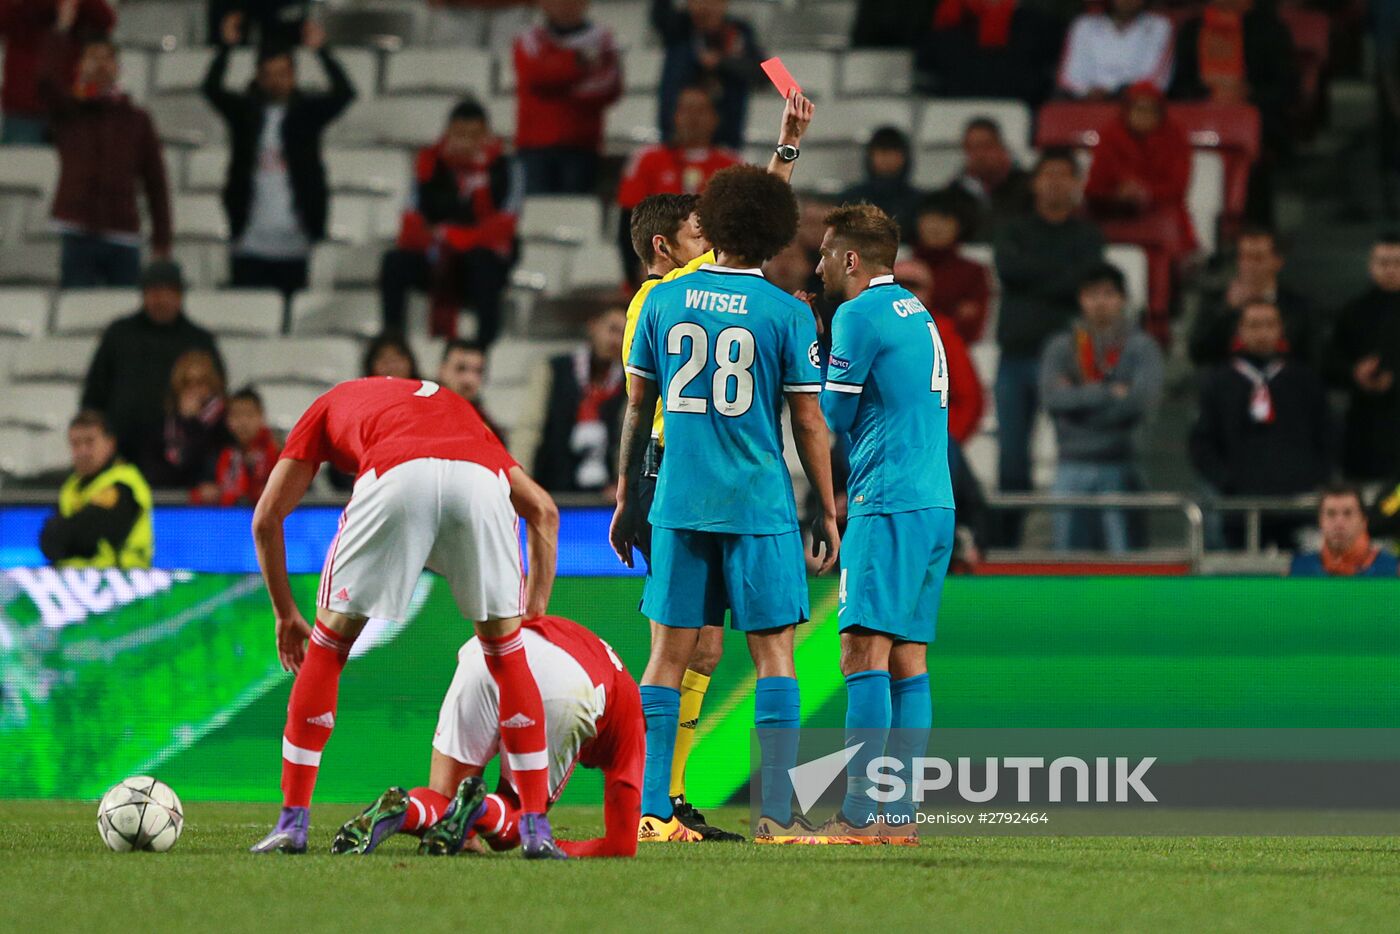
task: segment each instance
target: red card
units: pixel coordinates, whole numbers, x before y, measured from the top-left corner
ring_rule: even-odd
[[[762,68],[784,99],[788,98],[793,90],[801,92],[801,87],[778,56],[760,63]]]

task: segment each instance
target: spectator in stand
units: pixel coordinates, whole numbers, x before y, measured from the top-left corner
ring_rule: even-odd
[[[549,385],[541,443],[535,455],[533,477],[550,492],[602,492],[609,499],[616,481],[616,460],[621,419],[625,398],[621,350],[626,317],[624,308],[611,307],[596,315],[588,324],[588,342],[572,353],[556,356],[548,362]]]
[[[739,150],[743,144],[751,87],[764,77],[760,66],[765,57],[750,23],[728,14],[729,0],[684,0],[684,9],[677,9],[676,0],[651,0],[651,21],[665,49],[659,99],[659,119],[662,139],[671,140],[676,129],[672,120],[682,89],[698,85],[707,89],[718,107],[719,120],[715,138],[719,145]]]
[[[89,39],[82,44],[76,83],[67,81],[67,65],[74,46],[69,37],[77,14],[77,5],[70,0],[60,5],[54,31],[48,37],[39,80],[40,95],[46,106],[61,168],[51,213],[62,238],[60,284],[62,288],[135,286],[140,278],[141,217],[137,206],[137,189],[145,190],[152,227],[152,251],[157,258],[169,257],[172,233],[169,191],[161,142],[147,111],[134,106],[118,85],[119,65],[116,46],[107,38]]]
[[[1035,108],[1045,100],[1054,84],[1054,75],[1060,54],[1063,26],[1033,6],[1017,0],[939,0],[934,12],[932,26],[916,47],[916,78],[923,91],[945,98],[1006,98],[1020,100]]]
[[[922,264],[932,278],[924,304],[950,324],[942,329],[954,328],[967,345],[981,339],[986,324],[991,294],[989,271],[985,266],[961,255],[960,248],[971,225],[969,206],[957,193],[946,190],[930,194],[919,203],[914,230],[914,251],[917,262]]]
[[[387,331],[375,337],[367,347],[362,364],[362,377],[388,377],[404,379],[420,379],[416,356],[400,333]]]
[[[1199,417],[1190,435],[1190,454],[1195,469],[1214,493],[1229,496],[1296,496],[1315,490],[1330,478],[1334,444],[1325,386],[1316,371],[1285,356],[1283,318],[1275,305],[1262,299],[1246,303],[1240,315],[1238,350],[1227,363],[1220,364],[1208,374],[1201,389]],[[1261,529],[1263,543],[1291,549],[1300,522],[1267,515]],[[1229,547],[1241,547],[1244,541],[1243,525],[1234,515],[1224,528]]]
[[[1033,202],[1030,173],[1017,166],[1004,140],[999,124],[989,117],[976,117],[969,121],[964,131],[962,143],[964,166],[960,173],[950,180],[949,188],[966,195],[975,207],[976,222],[966,232],[969,239],[988,241],[993,239],[997,230],[1010,219],[1021,217],[1029,213]]]
[[[229,396],[226,411],[226,424],[233,443],[226,444],[218,456],[213,482],[200,485],[195,492],[194,501],[225,506],[242,505],[256,505],[280,452],[280,446],[267,423],[262,397],[250,386]]]
[[[1145,0],[1110,0],[1106,10],[1082,13],[1072,23],[1061,62],[1058,80],[1059,92],[1074,98],[1099,99],[1116,97],[1120,91],[1139,82],[1146,82],[1165,93],[1171,77],[1173,50],[1173,25],[1165,16],[1145,10]]]
[[[995,261],[1002,289],[997,331],[1000,356],[995,388],[999,449],[999,489],[1005,493],[1031,490],[1030,438],[1040,406],[1041,359],[1047,340],[1067,327],[1079,311],[1079,288],[1091,271],[1101,266],[1104,244],[1097,227],[1077,215],[1080,207],[1080,177],[1074,154],[1067,150],[1046,150],[1035,167],[1032,182],[1034,206],[1030,215],[1006,222],[995,241]],[[1019,546],[1021,515],[1008,511],[1001,538],[1009,547]]]
[[[1198,244],[1185,200],[1192,170],[1192,148],[1186,132],[1167,114],[1163,94],[1153,82],[1143,81],[1131,85],[1124,93],[1120,115],[1100,130],[1085,188],[1088,206],[1109,240],[1137,244],[1147,253],[1149,278],[1149,309],[1159,337],[1166,339],[1166,322],[1171,302],[1173,280],[1179,264],[1196,251]]]
[[[410,288],[428,289],[431,303],[430,330],[435,336],[456,337],[458,311],[464,302],[477,312],[477,340],[487,347],[497,336],[501,321],[501,297],[517,255],[516,230],[522,195],[521,176],[516,162],[505,153],[501,141],[491,134],[485,109],[474,100],[463,100],[451,110],[442,139],[417,153],[412,200],[403,214],[397,247],[384,255],[380,283],[384,329],[402,332],[406,324],[406,305]]]
[[[91,568],[150,568],[155,544],[151,520],[152,492],[138,469],[120,457],[112,431],[102,413],[85,409],[71,420],[68,432],[73,472],[60,489],[57,510],[42,526],[39,546],[46,559],[58,567]]]
[[[513,52],[517,83],[517,122],[516,151],[525,170],[527,191],[531,194],[583,194],[595,191],[604,126],[604,112],[621,96],[622,82],[619,54],[611,31],[587,20],[588,0],[539,0],[545,21],[530,27],[515,39]]]
[[[1400,477],[1392,477],[1383,484],[1370,520],[1371,530],[1378,535],[1395,540],[1400,538]]]
[[[865,179],[847,189],[841,196],[843,203],[867,202],[878,207],[898,223],[902,240],[908,242],[913,239],[916,222],[916,211],[923,194],[909,182],[913,171],[911,143],[906,133],[895,126],[883,126],[874,131],[865,148]]]
[[[901,0],[893,3],[888,0],[857,0],[850,45],[857,48],[909,49],[914,39],[926,32],[932,20],[935,0]]]
[[[169,389],[165,402],[163,432],[144,453],[140,461],[142,471],[154,489],[184,490],[196,497],[213,483],[219,455],[231,439],[225,420],[225,381],[218,362],[206,349],[187,350],[176,361],[171,372]]]
[[[1082,316],[1069,332],[1057,335],[1046,345],[1041,366],[1040,393],[1054,423],[1058,447],[1058,462],[1053,491],[1062,494],[1109,494],[1141,490],[1135,435],[1156,411],[1163,385],[1163,360],[1155,341],[1125,321],[1126,289],[1122,273],[1109,263],[1101,263],[1084,275],[1077,294]],[[1057,550],[1102,548],[1117,555],[1129,548],[1128,520],[1123,510],[1108,508],[1097,510],[1059,510],[1053,516],[1052,543]]]
[[[223,42],[231,16],[240,35],[245,39],[254,36],[258,45],[295,46],[304,37],[310,3],[305,0],[208,0],[208,44],[216,46]]]
[[[213,335],[187,318],[182,309],[184,284],[179,266],[169,260],[150,263],[142,278],[142,305],[135,313],[112,322],[102,336],[86,376],[82,394],[82,408],[102,413],[111,427],[123,457],[133,463],[162,442],[166,398],[175,361],[188,350],[205,350],[219,360]]]
[[[239,15],[228,15],[219,45],[203,84],[203,95],[229,126],[230,160],[222,196],[232,239],[230,264],[231,282],[235,288],[275,288],[287,298],[307,285],[310,248],[325,236],[329,194],[321,148],[323,131],[354,101],[355,93],[343,68],[324,45],[325,33],[318,23],[306,22],[305,45],[317,53],[331,85],[328,94],[299,90],[292,47],[264,44],[259,51],[256,78],[247,90],[235,93],[224,88],[230,50],[240,40]]]
[[[630,283],[640,281],[642,270],[631,243],[631,212],[644,198],[656,194],[699,194],[717,171],[744,161],[735,150],[713,144],[718,122],[718,113],[707,89],[698,85],[682,89],[677,100],[673,120],[674,131],[670,141],[642,148],[635,153],[625,171],[618,190],[618,203],[621,208],[618,245]]]
[[[1306,298],[1280,284],[1280,274],[1286,262],[1279,236],[1267,227],[1247,226],[1238,233],[1235,245],[1236,270],[1224,292],[1210,292],[1203,297],[1189,337],[1189,356],[1197,366],[1207,367],[1226,362],[1236,350],[1241,308],[1250,301],[1261,300],[1277,305],[1283,317],[1287,355],[1300,362],[1313,363],[1317,358],[1321,334]]]
[[[487,413],[483,397],[487,360],[485,351],[480,344],[461,339],[455,339],[448,342],[444,349],[436,379],[438,383],[472,404],[482,419],[504,443],[508,437]]]
[[[1258,109],[1261,123],[1262,158],[1252,170],[1246,213],[1259,222],[1272,221],[1271,162],[1290,151],[1290,109],[1297,98],[1297,72],[1291,35],[1279,18],[1273,4],[1262,0],[1211,0],[1201,13],[1182,24],[1175,44],[1175,63],[1169,95],[1176,100],[1206,100],[1223,104],[1251,103]]]
[[[1369,258],[1370,289],[1347,304],[1338,315],[1326,365],[1330,382],[1348,393],[1341,467],[1347,477],[1363,481],[1382,480],[1400,473],[1400,388],[1395,377],[1400,365],[1400,236],[1391,234],[1374,243]]]
[[[1400,570],[1396,557],[1371,541],[1368,528],[1367,515],[1360,491],[1352,485],[1333,485],[1323,490],[1318,511],[1318,521],[1323,546],[1319,553],[1299,553],[1293,559],[1289,573],[1292,577],[1344,577],[1395,578]]]
[[[42,51],[61,14],[69,22],[66,31],[70,49],[78,47],[84,38],[106,36],[115,24],[115,16],[106,0],[0,0],[0,37],[3,41],[3,88],[0,92],[0,145],[42,145],[48,141],[48,123],[46,109],[39,93],[38,81]],[[69,53],[59,68],[65,86],[71,85],[77,74],[77,57]],[[71,14],[64,11],[64,7],[74,8]]]

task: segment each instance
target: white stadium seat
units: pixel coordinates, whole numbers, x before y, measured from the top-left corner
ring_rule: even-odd
[[[345,335],[370,339],[382,330],[379,292],[371,289],[349,291],[303,291],[294,296],[292,304],[292,333],[299,335]]]
[[[138,0],[122,3],[113,36],[121,46],[172,49],[189,44],[197,33],[196,19],[202,24],[205,14],[201,5],[184,2],[166,2],[159,0]]]
[[[595,240],[601,234],[603,217],[602,206],[596,197],[584,195],[539,195],[525,197],[519,228],[520,237],[539,238],[578,242]]]
[[[624,60],[624,93],[655,93],[659,87],[661,78],[664,54],[661,50],[635,47],[626,49]],[[508,66],[503,71],[513,72]]]
[[[528,382],[535,367],[554,356],[572,351],[579,346],[579,341],[543,341],[504,337],[492,345],[489,352],[488,365],[489,380],[492,387],[500,385],[522,385]]]
[[[138,310],[141,304],[140,294],[136,289],[92,289],[67,291],[60,294],[56,302],[52,334],[72,336],[99,334],[115,319],[129,315]]]
[[[97,346],[97,336],[42,338],[26,342],[21,352],[12,357],[9,367],[9,377],[12,383],[54,382],[68,382],[79,383],[84,379]]]
[[[858,49],[848,51],[842,56],[841,73],[841,89],[847,95],[874,95],[907,94],[912,90],[912,81],[914,69],[912,53],[904,50]]]
[[[625,275],[615,240],[595,240],[583,243],[575,255],[570,274],[570,288],[616,288],[624,281]]]
[[[843,48],[848,45],[857,5],[849,2],[804,2],[799,4],[772,5],[778,8],[773,11],[772,23],[765,35],[783,36],[785,42],[804,47]]]
[[[493,62],[489,53],[475,48],[435,48],[431,49],[407,49],[389,56],[385,69],[384,88],[386,94],[402,94],[428,92],[442,92],[483,97],[491,91]]]
[[[1187,194],[1187,206],[1202,250],[1208,255],[1214,253],[1217,243],[1217,225],[1224,208],[1224,163],[1220,152],[1197,149],[1193,154],[1191,176]]]
[[[479,9],[450,7],[442,5],[430,5],[426,41],[429,46],[468,46],[480,48],[485,46],[485,36],[487,24],[487,11]]]
[[[751,96],[748,111],[744,138],[747,143],[757,144],[762,143],[772,143],[778,132],[782,119],[785,103],[776,93],[764,93]]]
[[[221,146],[204,146],[189,152],[185,165],[184,187],[187,191],[202,193],[217,192],[221,190],[226,180],[229,157],[228,148]]]
[[[618,46],[626,51],[656,44],[656,38],[651,28],[648,4],[637,0],[623,0],[620,2],[594,3],[589,10],[589,17],[595,22],[610,29]]]
[[[36,382],[7,385],[0,394],[0,426],[23,427],[45,430],[63,430],[78,408],[81,388],[74,382]]]
[[[888,125],[893,125],[909,135],[913,119],[913,108],[908,99],[893,97],[836,100],[819,106],[821,117],[813,122],[804,145],[804,155],[806,146],[823,143],[864,144],[875,129]],[[777,131],[777,123],[769,128],[769,136],[774,137]],[[750,126],[757,131],[762,128]]]
[[[439,138],[451,108],[459,98],[453,95],[415,95],[396,98],[380,98],[358,101],[327,132],[328,144],[340,146],[375,144],[425,146]]]
[[[655,94],[627,94],[605,113],[606,126],[605,135],[609,143],[628,153],[638,146],[657,142],[660,138],[657,98]]]
[[[0,474],[20,478],[34,477],[43,474],[65,472],[70,469],[71,460],[65,428],[36,429],[31,427],[11,426],[0,428]]]
[[[58,175],[58,160],[55,150],[46,146],[7,146],[4,151],[4,158],[0,160],[0,191],[14,191],[34,193],[47,197],[56,187]]]
[[[314,387],[282,384],[269,386],[260,392],[264,405],[268,423],[274,430],[284,434],[292,428],[303,413],[320,394],[322,390]]]
[[[918,149],[915,154],[912,181],[914,185],[926,190],[934,190],[947,185],[952,178],[961,171],[963,163],[963,153],[961,147],[935,146],[925,146]]]
[[[520,261],[515,271],[519,273],[527,272],[537,274],[542,277],[543,294],[554,298],[569,289],[571,272],[577,248],[569,244],[538,241],[528,241],[524,244]]]
[[[30,338],[42,335],[47,332],[52,300],[48,290],[38,288],[0,288],[0,336]]]
[[[221,336],[271,336],[280,332],[284,305],[282,294],[272,290],[241,290],[229,289],[225,290],[190,290],[185,296],[185,310],[193,321]]]
[[[196,47],[155,54],[154,91],[163,94],[197,92],[201,86],[214,56],[214,49],[205,47]],[[346,72],[351,84],[362,98],[374,97],[378,89],[378,63],[376,53],[369,49],[342,48],[334,50],[334,55]],[[255,77],[256,65],[255,51],[250,48],[239,48],[231,53],[222,85],[230,91],[242,92]],[[299,86],[309,90],[322,91],[329,87],[329,82],[319,58],[310,50],[298,49],[296,59]]]
[[[159,134],[167,142],[182,145],[202,145],[223,143],[226,138],[226,128],[223,120],[198,94],[190,93],[153,96],[147,106]]]
[[[412,180],[413,161],[409,154],[399,149],[377,148],[329,150],[325,156],[330,186],[336,192],[356,192],[389,195],[397,202],[403,202],[407,197]]]
[[[229,235],[226,214],[219,197],[215,195],[197,194],[179,196],[173,200],[174,230],[177,238],[187,240],[193,238],[222,242],[227,241]]]
[[[537,20],[537,12],[529,6],[515,6],[493,10],[488,24],[486,43],[487,47],[499,51],[506,56],[510,55],[514,40],[517,35]]]
[[[60,249],[57,240],[45,242],[31,242],[7,245],[0,245],[0,282],[13,285],[34,284],[56,285],[58,281]]]
[[[153,91],[162,94],[198,91],[205,77],[214,56],[214,49],[205,47],[178,48],[154,56]],[[245,86],[252,73],[251,53],[234,52],[232,58],[229,71],[226,75],[226,86],[231,88],[242,86],[233,80],[234,62],[247,63],[242,69],[241,84]]]
[[[1121,271],[1126,281],[1128,304],[1128,315],[1139,316],[1146,305],[1148,297],[1148,271],[1146,254],[1141,247],[1129,244],[1110,244],[1105,248],[1104,255],[1105,259]]]
[[[276,384],[308,385],[322,388],[358,376],[361,362],[359,342],[348,337],[316,336],[282,337],[274,341],[252,338],[226,340],[221,342],[221,350],[228,363],[232,387],[251,384],[260,388]]]
[[[956,148],[960,147],[965,126],[972,118],[989,117],[998,123],[1008,148],[1015,157],[1026,163],[1032,153],[1031,140],[1032,115],[1028,107],[1021,102],[995,99],[941,99],[925,103],[921,117],[918,142],[922,145]]]

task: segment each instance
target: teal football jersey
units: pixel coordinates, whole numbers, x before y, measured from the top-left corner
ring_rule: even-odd
[[[834,428],[845,429],[833,415],[849,405],[852,397],[859,397],[848,433],[851,475],[848,484],[849,515],[894,513],[935,507],[954,508],[948,451],[948,412],[949,386],[946,356],[936,324],[921,302],[889,276],[872,278],[870,288],[840,306],[834,316],[823,407]]]
[[[664,410],[666,445],[650,517],[653,526],[765,536],[798,528],[792,485],[783,456],[781,410],[786,392],[819,392],[821,384],[815,325],[810,308],[766,280],[759,270],[738,270],[708,265],[694,273],[655,287],[644,304],[628,362],[628,372],[656,382]]]

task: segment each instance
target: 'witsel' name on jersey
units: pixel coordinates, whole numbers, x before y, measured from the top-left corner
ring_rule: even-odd
[[[687,289],[685,304],[686,308],[706,311],[742,315],[748,315],[747,294],[719,293],[695,289]]]

